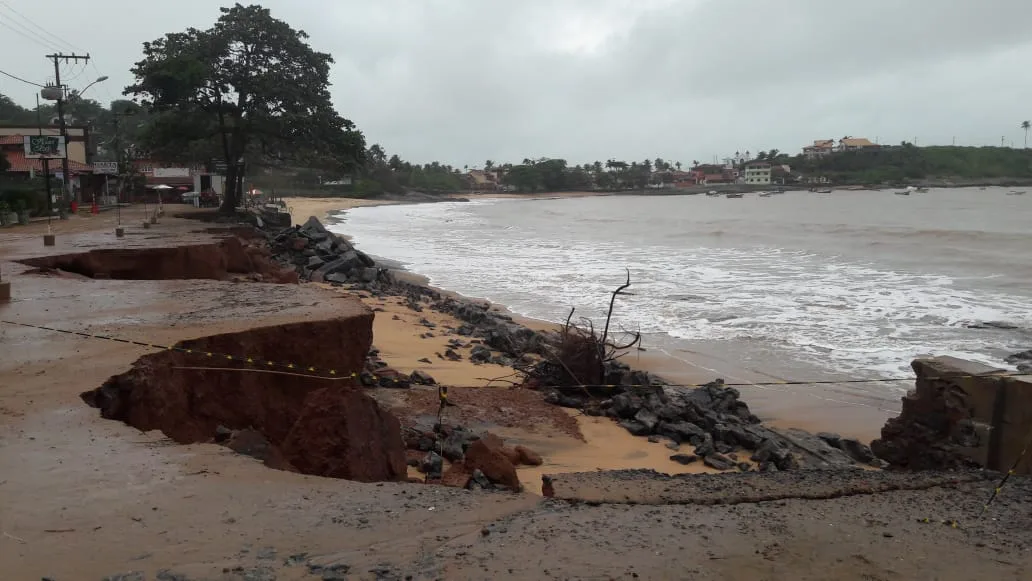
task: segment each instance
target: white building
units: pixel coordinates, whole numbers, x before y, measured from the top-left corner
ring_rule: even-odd
[[[745,164],[744,183],[754,185],[770,185],[772,182],[772,167],[770,163],[762,161],[756,161]]]

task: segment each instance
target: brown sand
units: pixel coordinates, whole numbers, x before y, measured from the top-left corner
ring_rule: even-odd
[[[305,222],[308,218],[314,216],[324,222],[331,213],[361,207],[384,205],[389,205],[397,203],[392,201],[349,198],[317,198],[289,197],[284,199],[293,221],[297,225]]]

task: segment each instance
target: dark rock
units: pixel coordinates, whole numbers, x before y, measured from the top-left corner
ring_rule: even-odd
[[[717,470],[728,470],[735,467],[735,463],[721,454],[714,453],[704,457],[703,462],[706,465]]]
[[[425,452],[432,450],[436,441],[432,437],[424,435],[418,439],[417,444],[417,450]]]
[[[491,482],[480,469],[473,470],[469,485],[471,489],[479,488],[481,489],[488,490],[493,487]]]
[[[656,431],[660,434],[669,437],[677,442],[682,442],[691,441],[696,438],[700,440],[708,435],[705,430],[696,425],[689,422],[680,422],[672,423],[660,422],[656,427]]]
[[[1032,350],[1028,350],[1016,353],[1015,353],[1006,357],[1005,360],[1007,363],[1014,364],[1019,364],[1019,363],[1032,361]]]
[[[350,278],[346,274],[342,273],[332,273],[324,276],[324,280],[328,282],[335,283],[344,284],[349,282]]]
[[[752,471],[752,467],[749,463],[745,462],[738,462],[737,464],[737,468],[742,472],[748,472]]]
[[[819,432],[815,435],[829,445],[836,448],[841,448],[842,436],[838,434],[834,433],[823,432]]]
[[[724,443],[733,447],[738,443],[736,438],[730,427],[723,423],[719,423],[714,426],[711,434],[715,441],[715,442]]]
[[[325,264],[325,260],[317,256],[314,256],[308,259],[307,266],[308,268],[317,269],[321,267],[321,266]]]
[[[431,452],[422,459],[420,470],[431,478],[434,479],[438,479],[441,477],[443,469],[443,458],[435,452]]]
[[[456,437],[454,434],[445,439],[442,445],[442,453],[443,457],[451,462],[457,462],[463,459],[464,455],[464,440],[460,437]]]
[[[232,435],[233,431],[226,427],[221,425],[217,425],[215,432],[214,441],[217,443],[222,443],[228,440]]]
[[[321,581],[345,581],[350,578],[348,574],[350,570],[350,566],[345,564],[324,565],[310,564],[308,566],[309,573],[313,575],[318,575]]]
[[[758,463],[772,462],[779,470],[788,470],[798,467],[797,462],[789,449],[773,439],[769,439],[764,441],[756,452],[752,455],[751,460]]]
[[[452,349],[447,349],[444,355],[444,357],[452,361],[459,361],[463,358]]]
[[[456,329],[456,333],[463,336],[471,336],[475,334],[476,330],[474,326],[468,324],[464,324]]]
[[[156,575],[157,581],[190,581],[187,575],[178,573],[165,569],[158,571]]]
[[[316,217],[312,216],[302,225],[299,228],[309,235],[316,234],[324,234],[329,235],[330,233]]]
[[[693,463],[699,460],[699,456],[688,454],[677,454],[669,457],[669,459],[673,461],[681,464],[686,465]]]
[[[610,411],[617,417],[626,419],[633,418],[641,408],[642,403],[641,400],[628,393],[622,393],[613,397],[611,401]]]
[[[658,435],[651,435],[646,439],[651,443],[660,443],[662,442],[664,438],[662,436]]]
[[[654,432],[659,421],[659,418],[653,412],[645,408],[643,408],[635,415],[634,420],[641,424],[649,434]]]
[[[479,363],[486,363],[490,361],[492,357],[492,352],[487,348],[481,345],[477,345],[471,350],[470,359],[471,361]]]
[[[696,454],[705,457],[712,455],[717,454],[716,448],[712,438],[709,434],[704,434],[701,440],[697,439],[696,438],[697,444],[693,442]]]
[[[754,426],[738,426],[729,426],[729,429],[738,445],[749,450],[755,450],[761,445],[764,438],[764,434]]]
[[[841,438],[839,448],[845,452],[849,457],[858,462],[868,463],[874,460],[875,456],[869,447],[858,440],[854,438]]]
[[[722,454],[730,454],[734,451],[734,447],[724,442],[714,442],[714,447],[716,451]]]
[[[666,448],[676,451],[680,449],[680,444],[674,441],[670,441],[665,444]]]
[[[430,321],[425,318],[421,318],[419,322],[421,325],[432,329],[437,327],[438,326],[434,323]]]
[[[109,576],[103,578],[103,581],[146,581],[144,573],[137,571]]]
[[[629,419],[620,421],[619,425],[624,428],[633,435],[638,436],[647,436],[652,432],[646,426],[635,420]]]
[[[410,375],[410,380],[412,384],[419,385],[436,385],[435,379],[427,373],[421,370],[415,370]]]
[[[778,472],[779,470],[774,462],[767,461],[769,462],[763,462],[758,465],[759,472]]]

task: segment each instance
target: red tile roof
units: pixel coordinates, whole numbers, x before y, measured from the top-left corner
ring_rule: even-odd
[[[30,168],[42,174],[43,168],[43,164],[41,159],[26,159],[23,151],[12,149],[4,152],[10,167],[7,171],[16,172],[30,172]],[[92,173],[92,166],[69,160],[68,164],[70,173]],[[51,160],[49,164],[50,173],[62,170],[62,164],[61,160]]]

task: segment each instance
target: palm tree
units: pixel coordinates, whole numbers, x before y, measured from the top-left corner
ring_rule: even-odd
[[[780,152],[776,149],[773,149],[768,152],[768,159],[772,161],[775,161],[777,157]]]
[[[676,161],[674,165],[678,171],[680,171],[682,167],[682,166],[681,162],[678,161],[677,163]]]
[[[491,160],[486,160],[485,164],[484,166],[486,171],[490,171],[492,170],[494,166],[494,162]]]
[[[1025,148],[1028,148],[1028,138],[1030,129],[1032,129],[1032,121],[1026,120],[1021,123],[1020,127],[1024,130],[1025,134]]]

